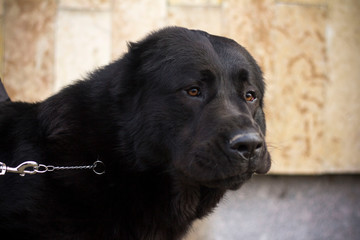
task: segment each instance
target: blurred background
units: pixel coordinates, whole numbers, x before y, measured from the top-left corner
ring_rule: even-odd
[[[266,176],[256,176],[239,191],[229,192],[212,215],[197,223],[186,240],[282,239],[360,239],[360,0],[0,0],[0,75],[12,101],[41,101],[75,80],[85,77],[88,72],[121,56],[126,50],[126,42],[137,41],[148,33],[164,26],[175,25],[204,30],[210,33],[232,38],[248,49],[262,67],[267,84],[266,109],[268,128],[267,136],[273,161],[271,173]]]

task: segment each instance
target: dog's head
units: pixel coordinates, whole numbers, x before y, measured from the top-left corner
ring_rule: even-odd
[[[249,53],[233,40],[208,34],[204,32],[177,28],[166,28],[150,35],[140,42],[130,44],[129,51],[124,58],[128,66],[128,80],[123,86],[133,99],[132,125],[129,129],[139,164],[146,165],[166,164],[170,170],[182,176],[183,181],[214,188],[236,189],[254,173],[266,173],[270,167],[270,158],[264,138],[266,128],[263,110],[264,85],[261,70]]]

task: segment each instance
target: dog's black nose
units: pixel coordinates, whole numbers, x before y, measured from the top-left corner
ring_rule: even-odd
[[[237,151],[244,159],[250,159],[254,156],[258,155],[261,151],[263,146],[263,140],[259,134],[254,132],[249,132],[251,133],[243,133],[235,135],[230,141],[230,148]]]

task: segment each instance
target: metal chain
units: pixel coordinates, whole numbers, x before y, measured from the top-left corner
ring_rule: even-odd
[[[4,163],[0,162],[0,176],[5,174],[7,172],[20,174],[20,176],[24,176],[27,174],[31,174],[29,175],[40,173],[52,172],[58,170],[81,170],[92,169],[95,174],[100,175],[104,174],[105,172],[105,165],[102,161],[98,160],[96,160],[92,165],[76,166],[58,166],[39,164],[37,162],[31,161],[27,161],[22,163],[16,167],[15,168],[9,167]]]
[[[38,173],[52,172],[56,170],[79,170],[92,169],[94,173],[100,175],[105,173],[105,166],[103,162],[99,160],[96,160],[92,165],[78,166],[58,166],[39,164],[38,169],[34,170]],[[103,168],[101,169],[97,169],[97,167]]]

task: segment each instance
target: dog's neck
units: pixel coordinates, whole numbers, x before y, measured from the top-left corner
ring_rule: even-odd
[[[105,126],[98,126],[97,122],[107,122],[107,114],[112,113],[108,106],[85,105],[90,109],[78,109],[76,102],[81,101],[87,101],[86,96],[73,96],[68,102],[63,102],[55,97],[42,104],[39,108],[50,108],[57,112],[48,112],[46,116],[41,116],[42,122],[46,137],[46,147],[49,157],[53,162],[52,164],[60,164],[67,163],[67,155],[71,159],[76,159],[80,162],[91,163],[100,155],[100,159],[106,166],[106,174],[99,176],[92,174],[74,174],[70,171],[61,176],[61,185],[73,191],[80,202],[85,203],[95,216],[99,215],[107,219],[114,218],[112,227],[118,229],[117,237],[126,236],[122,231],[131,231],[132,227],[129,223],[137,222],[136,231],[142,228],[140,232],[134,232],[134,236],[158,229],[165,229],[157,226],[166,225],[170,222],[178,225],[168,226],[168,232],[153,232],[154,239],[179,239],[187,230],[193,221],[210,213],[216,206],[226,191],[219,189],[213,189],[198,185],[189,185],[185,183],[172,171],[145,165],[139,168],[138,159],[134,154],[134,150],[125,126],[116,126],[110,123]],[[98,128],[87,132],[81,127],[88,125],[97,126]],[[75,125],[79,128],[73,129],[72,121],[85,121]],[[100,110],[96,116],[87,115],[88,112],[93,113]],[[72,205],[73,198],[63,199]],[[100,220],[94,219],[94,224],[102,224]],[[126,120],[118,119],[120,123],[126,125]],[[108,136],[106,141],[97,136]],[[72,206],[70,210],[77,211],[76,206]],[[143,235],[136,239],[144,239]],[[104,121],[97,121],[99,117]],[[97,199],[96,203],[90,199]],[[152,162],[145,159],[143,162]],[[110,226],[102,226],[106,229]],[[99,147],[95,150],[93,146]],[[69,117],[69,113],[74,114]]]
[[[154,239],[179,239],[187,232],[194,220],[199,219],[211,213],[224,195],[225,190],[215,189],[211,189],[206,187],[193,185],[191,186],[183,184],[176,179],[169,180],[173,177],[163,176],[156,180],[153,176],[150,180],[143,176],[139,178],[143,182],[134,184],[131,179],[126,179],[130,182],[125,183],[126,187],[122,188],[117,191],[118,197],[125,197],[124,195],[129,198],[129,206],[121,206],[129,210],[128,214],[125,218],[129,220],[136,220],[139,229],[140,224],[145,232],[156,229],[163,229],[158,226],[167,225],[171,222],[172,226],[168,226],[168,232],[163,232],[159,231],[150,233]],[[138,189],[132,189],[134,185],[138,186]],[[124,210],[118,210],[124,214]],[[138,199],[138,195],[143,198]],[[137,209],[133,209],[135,205]],[[138,239],[142,239],[139,235]]]

